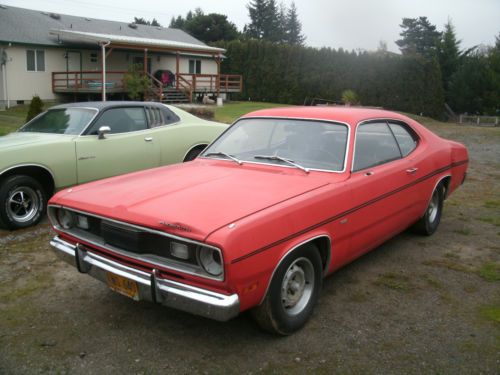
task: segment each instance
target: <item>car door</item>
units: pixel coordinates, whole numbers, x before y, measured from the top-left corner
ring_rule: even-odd
[[[355,257],[377,246],[406,228],[415,220],[416,206],[416,189],[412,189],[415,176],[412,158],[404,157],[393,131],[387,122],[378,120],[364,123],[359,125],[356,131],[354,157],[350,182],[353,206],[353,212],[347,216],[351,233],[351,256]]]
[[[101,114],[84,136],[78,137],[76,144],[78,183],[85,182],[159,166],[160,156],[160,146],[149,127],[144,108],[137,106],[119,107],[108,109]],[[98,136],[99,129],[104,126],[110,127],[110,131],[102,138]]]

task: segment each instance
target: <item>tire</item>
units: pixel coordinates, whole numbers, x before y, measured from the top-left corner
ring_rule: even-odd
[[[439,225],[441,219],[443,207],[444,198],[446,189],[442,183],[439,183],[435,190],[433,192],[431,199],[423,217],[419,221],[414,224],[413,229],[416,233],[423,235],[429,236],[433,234],[437,229]]]
[[[186,162],[194,160],[206,147],[206,146],[204,147],[197,147],[189,151],[184,160],[182,161],[185,162]]]
[[[37,224],[43,217],[46,211],[47,199],[47,195],[41,184],[33,178],[25,175],[15,175],[5,179],[1,184],[0,189],[0,224],[7,229],[16,229],[25,228]]]
[[[307,244],[290,253],[278,267],[275,272],[263,303],[252,310],[253,317],[264,330],[278,335],[289,335],[303,327],[312,314],[318,299],[322,284],[322,264],[318,249],[312,244]]]

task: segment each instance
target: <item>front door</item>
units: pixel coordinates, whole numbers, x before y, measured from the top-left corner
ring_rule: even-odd
[[[76,144],[78,183],[81,183],[140,170],[156,167],[160,165],[160,146],[159,141],[148,127],[144,109],[140,107],[121,107],[106,110],[91,127],[85,136],[77,137]],[[98,129],[104,126],[109,127],[111,131],[102,139],[98,139]]]
[[[82,65],[81,52],[77,51],[66,51],[66,55],[67,87],[77,87],[81,85],[81,79]]]

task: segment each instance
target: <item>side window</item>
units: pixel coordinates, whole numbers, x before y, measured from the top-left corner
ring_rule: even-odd
[[[417,136],[407,128],[400,124],[390,123],[389,125],[398,143],[403,157],[407,156],[409,154],[416,148],[418,141]]]
[[[164,107],[165,108],[161,108],[164,120],[164,124],[170,124],[175,123],[180,121],[180,118],[170,110],[168,108]]]
[[[130,107],[128,108],[114,108],[106,110],[99,118],[93,126],[89,133],[90,134],[98,134],[98,129],[102,126],[109,126],[111,130],[111,134],[137,131],[147,129],[147,122],[143,107]]]
[[[386,122],[381,123],[370,123],[359,125],[357,129],[354,160],[353,171],[357,171],[378,165],[401,158],[401,153],[393,135],[387,124]]]

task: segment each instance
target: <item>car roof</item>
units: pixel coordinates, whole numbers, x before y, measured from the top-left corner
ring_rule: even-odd
[[[254,117],[275,117],[292,118],[313,119],[342,122],[354,125],[365,120],[381,118],[400,120],[406,122],[412,122],[411,118],[398,113],[381,109],[362,107],[321,106],[298,106],[296,107],[281,107],[256,111],[246,114],[241,118]]]
[[[127,101],[96,101],[92,102],[83,102],[69,103],[57,105],[48,109],[55,109],[78,108],[94,108],[100,110],[98,111],[105,109],[114,107],[133,106],[163,106],[162,104],[154,102]]]

